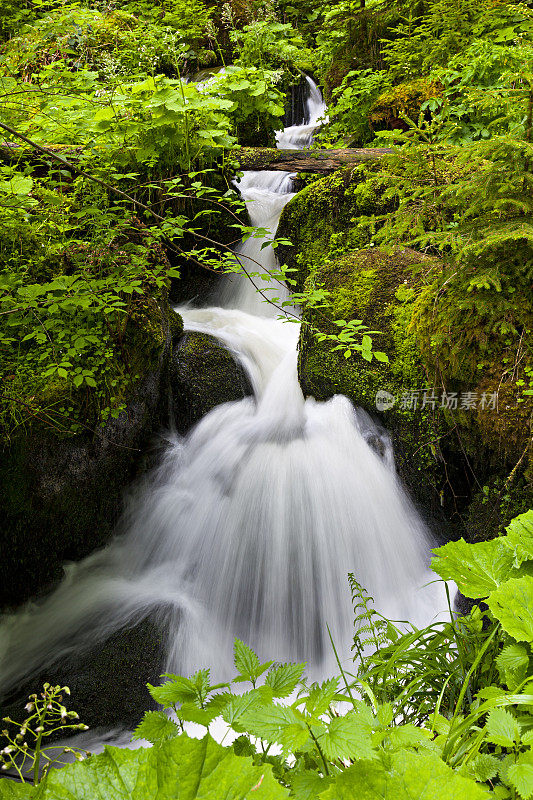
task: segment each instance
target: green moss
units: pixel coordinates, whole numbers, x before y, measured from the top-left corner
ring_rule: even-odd
[[[296,269],[298,288],[325,288],[330,294],[330,307],[305,314],[299,353],[299,376],[304,393],[322,400],[340,392],[373,415],[377,414],[376,393],[383,390],[397,398],[393,407],[379,414],[393,435],[398,470],[417,498],[436,513],[443,511],[458,524],[458,535],[475,536],[468,510],[468,502],[484,481],[505,480],[527,446],[531,400],[525,397],[521,405],[516,405],[516,384],[500,385],[502,354],[487,359],[482,371],[466,379],[465,365],[476,355],[465,340],[463,362],[456,367],[438,359],[427,330],[438,323],[438,341],[446,343],[451,334],[435,314],[421,313],[432,277],[443,273],[440,261],[409,249],[386,251],[370,246],[372,218],[388,210],[383,196],[387,185],[376,166],[352,170],[344,170],[317,181],[298,194],[284,209],[278,232],[293,242],[294,248],[279,247],[278,252],[288,266]],[[330,334],[335,332],[334,319],[361,319],[369,329],[380,332],[372,335],[374,349],[386,352],[390,363],[366,362],[356,354],[347,360],[342,352],[333,351],[329,341],[318,341],[311,328]],[[500,405],[497,412],[440,408],[443,385],[448,392],[476,391],[479,397],[500,389]],[[435,386],[436,407],[421,408],[424,390],[432,391]],[[528,458],[524,459],[517,477],[528,475]],[[485,536],[497,534],[497,523],[485,527]],[[410,393],[415,393],[416,404],[408,402]]]

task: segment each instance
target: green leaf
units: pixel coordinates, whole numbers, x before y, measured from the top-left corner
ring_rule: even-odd
[[[236,669],[240,672],[237,681],[242,680],[253,682],[273,664],[272,660],[261,665],[255,652],[240,640],[236,639],[234,646],[234,661]]]
[[[250,681],[255,680],[257,671],[259,668],[259,659],[252,649],[247,646],[240,640],[236,638],[234,645],[234,661],[235,667],[241,676]]]
[[[489,754],[479,754],[472,762],[471,766],[476,780],[483,782],[493,779],[498,773],[500,765],[499,759]]]
[[[232,726],[245,714],[253,708],[261,704],[260,696],[256,691],[251,691],[240,696],[238,695],[233,697],[222,711],[222,717],[225,722]]]
[[[201,740],[191,739],[184,734],[154,747],[134,750],[106,747],[102,754],[59,770],[52,770],[34,793],[37,800],[156,800],[221,800],[281,800],[288,797],[288,792],[273,778],[270,765],[254,766],[251,758],[236,756],[232,748],[224,748],[208,736]]]
[[[178,736],[180,732],[177,725],[163,712],[147,711],[142,720],[134,731],[132,737],[135,740],[144,739],[154,744],[157,742]]]
[[[508,780],[518,793],[523,800],[529,800],[533,794],[533,753],[529,750],[519,756],[516,763],[509,766],[507,772],[507,776]]]
[[[371,740],[372,733],[363,717],[356,712],[352,711],[343,716],[333,718],[328,726],[327,730],[317,736],[318,743],[327,758],[333,761],[338,759],[349,758],[354,760],[363,759],[371,759],[376,756]]]
[[[445,580],[453,580],[464,595],[470,598],[486,597],[506,579],[513,563],[513,555],[509,548],[499,539],[473,544],[468,544],[461,539],[438,548],[433,551],[436,555],[431,564],[432,569]]]
[[[305,706],[308,713],[315,717],[319,717],[327,711],[330,704],[336,697],[338,690],[338,679],[334,678],[326,681],[321,684],[313,684],[310,689],[308,695],[305,699]]]
[[[518,644],[511,644],[503,649],[496,659],[496,663],[502,680],[508,687],[509,689],[514,690],[518,685],[522,683],[527,674],[529,665],[529,656],[525,646]]]
[[[148,683],[148,688],[152,697],[165,708],[169,708],[179,703],[188,702],[193,702],[197,696],[196,688],[190,680],[182,676],[167,674],[168,680],[156,688]]]
[[[0,800],[26,800],[29,798],[34,796],[34,788],[28,783],[22,783],[6,778],[0,778]]]
[[[305,746],[310,738],[309,731],[305,722],[288,706],[278,706],[273,704],[269,706],[255,709],[242,715],[240,721],[246,732],[265,740],[269,743],[278,743],[282,748],[283,752],[293,752]]]
[[[265,684],[271,687],[275,698],[283,698],[289,696],[295,689],[302,676],[306,664],[302,663],[300,664],[285,664],[278,668],[270,671],[266,678]]]
[[[315,800],[331,784],[332,778],[320,776],[318,772],[309,770],[305,770],[295,776],[291,783],[291,798],[298,800]]]
[[[486,725],[486,736],[487,740],[494,744],[512,748],[514,744],[520,740],[520,726],[518,722],[510,712],[503,708],[493,708],[488,715]]]
[[[431,734],[428,730],[409,724],[391,728],[388,732],[388,736],[391,746],[395,749],[414,747],[426,747],[431,746]]]
[[[508,535],[502,539],[505,543],[514,548],[515,560],[517,565],[526,560],[533,560],[533,510],[530,510],[514,518],[506,529]]]
[[[320,796],[320,800],[488,800],[489,795],[484,787],[479,786],[473,781],[459,775],[442,762],[438,756],[431,753],[417,753],[403,751],[390,756],[390,768],[386,769],[382,762],[360,760],[338,775],[334,784]]]
[[[533,578],[525,576],[521,578],[514,578],[507,581],[491,594],[487,602],[490,609],[495,618],[499,620],[504,630],[518,641],[533,642]]]

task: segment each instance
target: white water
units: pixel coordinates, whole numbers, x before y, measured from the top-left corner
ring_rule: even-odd
[[[309,76],[305,76],[308,88],[308,95],[306,101],[306,118],[303,125],[296,125],[288,127],[276,134],[277,143],[278,149],[302,149],[310,146],[312,142],[314,133],[318,126],[327,121],[326,112],[326,107],[321,93],[319,89]]]
[[[221,305],[202,309],[180,308],[187,329],[206,331],[219,337],[234,351],[251,375],[256,397],[216,407],[184,439],[171,432],[163,459],[131,506],[124,524],[126,532],[104,550],[67,569],[65,580],[43,604],[29,607],[7,619],[0,628],[0,685],[4,692],[30,674],[106,638],[110,633],[155,611],[168,625],[168,670],[186,672],[209,664],[219,677],[230,677],[232,641],[236,635],[258,650],[263,659],[307,659],[315,676],[335,669],[326,624],[344,658],[348,658],[353,617],[346,574],[351,570],[375,599],[377,609],[389,617],[425,624],[446,606],[440,585],[423,586],[435,577],[427,568],[429,536],[397,479],[388,439],[363,412],[354,410],[346,398],[338,396],[323,404],[302,397],[296,370],[297,323],[279,321],[275,307],[261,302],[250,281],[234,276],[221,293]],[[269,227],[274,234],[282,207],[290,198],[290,177],[281,173],[246,173],[239,184],[254,223]],[[265,274],[276,263],[272,248],[260,249],[261,241],[251,238],[238,252],[243,264],[259,261]],[[258,278],[264,290],[281,298],[283,288]]]

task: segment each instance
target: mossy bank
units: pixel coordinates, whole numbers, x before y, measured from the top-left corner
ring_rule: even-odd
[[[446,349],[435,344],[445,338],[446,330],[434,330],[421,313],[430,286],[441,269],[439,258],[404,247],[381,249],[372,242],[372,217],[387,212],[391,202],[382,200],[387,180],[376,167],[340,171],[310,184],[284,208],[277,235],[291,240],[294,246],[277,248],[286,264],[294,269],[299,289],[325,289],[329,294],[327,307],[305,311],[299,349],[299,377],[304,393],[321,400],[341,392],[391,429],[399,471],[415,499],[447,534],[475,538],[493,535],[516,513],[529,507],[532,498],[529,460],[531,441],[531,401],[522,394],[518,371],[502,379],[502,351],[494,348],[493,363],[486,359],[482,371],[471,373],[465,366],[473,354],[465,351],[462,369],[446,356]],[[319,341],[314,332],[335,333],[334,320],[361,319],[373,332],[373,348],[387,353],[390,363],[368,362],[356,354],[347,359],[342,350],[334,351],[329,340]],[[524,300],[523,314],[532,314]]]

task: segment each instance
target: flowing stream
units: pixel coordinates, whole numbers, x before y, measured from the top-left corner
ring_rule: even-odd
[[[112,632],[156,612],[168,629],[167,669],[185,673],[210,664],[218,677],[230,677],[233,639],[237,636],[258,650],[262,659],[307,660],[315,677],[335,669],[326,625],[344,658],[349,657],[353,619],[347,575],[351,571],[375,599],[376,608],[389,617],[427,625],[446,604],[442,588],[433,582],[428,567],[429,535],[395,475],[393,454],[387,434],[340,395],[326,402],[304,399],[296,376],[298,322],[280,320],[278,308],[264,302],[247,278],[236,276],[226,279],[215,305],[205,308],[179,307],[187,330],[208,332],[221,339],[244,365],[253,383],[254,397],[216,407],[185,438],[170,432],[164,457],[130,505],[122,534],[103,550],[67,569],[64,581],[49,598],[6,619],[0,629],[0,685],[4,691],[44,667],[105,639]],[[282,208],[291,199],[291,175],[281,172],[246,172],[238,185],[254,223],[275,231]],[[268,272],[275,264],[274,250],[253,237],[239,247],[238,256],[247,270]],[[308,122],[279,142],[303,142],[325,109],[316,110],[316,86],[309,98]],[[264,293],[283,300],[287,290],[268,279],[255,278]]]

